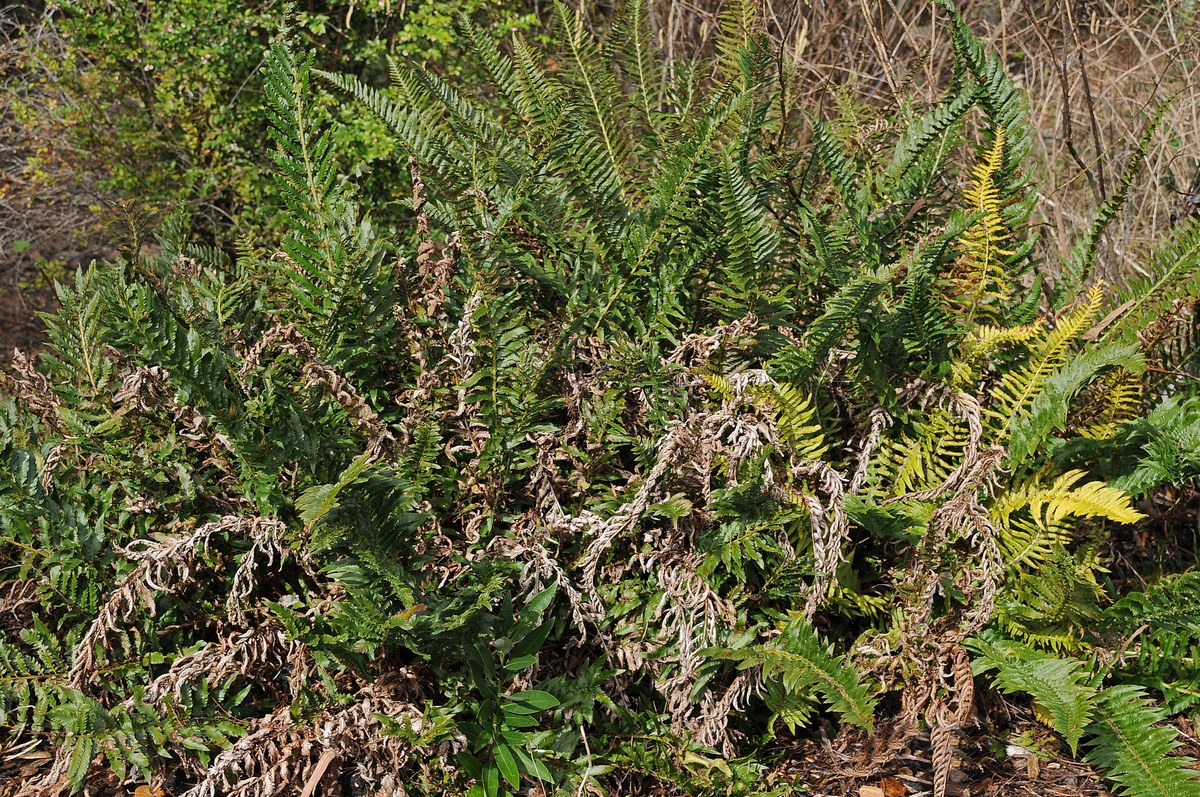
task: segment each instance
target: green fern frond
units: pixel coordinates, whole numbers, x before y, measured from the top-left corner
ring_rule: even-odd
[[[1088,730],[1089,735],[1087,760],[1103,769],[1107,777],[1117,785],[1117,793],[1134,797],[1200,797],[1200,774],[1192,769],[1192,759],[1172,754],[1182,745],[1177,732],[1172,726],[1161,724],[1166,713],[1149,700],[1141,686],[1119,685],[1106,688],[1099,694],[1093,721]]]
[[[1094,346],[1075,356],[1048,377],[1030,405],[1028,413],[1021,416],[1011,425],[1008,453],[1009,462],[1021,462],[1033,456],[1052,433],[1065,427],[1071,405],[1077,395],[1104,373],[1114,369],[1132,375],[1140,374],[1143,368],[1141,354],[1135,345],[1110,344],[1105,346]]]
[[[723,162],[721,174],[721,207],[724,215],[726,248],[723,271],[735,297],[744,298],[746,311],[754,311],[759,291],[765,286],[779,241],[779,233],[767,214],[762,203],[753,193],[740,169],[727,157]]]
[[[814,120],[812,124],[812,135],[816,158],[827,173],[836,189],[847,212],[854,219],[859,220],[860,214],[859,209],[864,204],[860,195],[860,183],[861,169],[850,154],[846,152],[841,143],[827,124],[819,120]]]
[[[923,196],[927,187],[924,173],[935,171],[930,168],[918,169],[919,163],[935,145],[946,148],[945,141],[965,115],[976,105],[977,97],[975,87],[965,87],[918,118],[906,124],[897,140],[887,174],[888,182],[896,187],[892,195],[905,198]],[[931,164],[940,164],[942,157],[930,158]]]
[[[555,0],[554,7],[560,28],[566,35],[567,52],[574,66],[571,75],[578,81],[581,109],[599,132],[608,167],[617,175],[620,195],[624,199],[627,188],[625,175],[628,156],[625,150],[626,137],[621,134],[622,126],[627,124],[624,115],[626,99],[619,90],[616,78],[611,69],[611,61],[605,58],[586,28],[582,4],[573,10],[560,0]]]
[[[993,672],[995,686],[1007,694],[1024,693],[1032,698],[1039,717],[1064,738],[1073,754],[1093,714],[1096,691],[1089,683],[1091,674],[1076,660],[1055,658],[988,631],[963,643],[974,654],[971,671],[976,675]]]
[[[824,312],[808,329],[803,346],[792,346],[785,349],[776,357],[775,367],[781,378],[797,382],[806,379],[822,366],[831,349],[840,343],[853,328],[879,296],[889,287],[894,272],[890,268],[877,273],[864,273],[848,282],[832,297],[826,302]]]
[[[1084,639],[1090,637],[1099,617],[1098,605],[1103,595],[1096,573],[1100,568],[1095,550],[1085,548],[1073,554],[1065,548],[1070,529],[1063,524],[1058,527],[1060,541],[1052,542],[1050,550],[1037,558],[1027,557],[1027,562],[1036,562],[1035,567],[1011,567],[1003,590],[997,597],[995,615],[997,626],[1010,636],[1019,639],[1036,648],[1074,654],[1085,649]],[[1030,529],[1030,539],[1036,538],[1044,526]],[[1025,519],[1014,519],[1014,526],[1022,523],[1035,524]]]
[[[873,727],[875,698],[869,693],[859,674],[843,657],[832,655],[830,648],[822,643],[803,615],[796,613],[783,618],[779,626],[779,634],[767,643],[746,648],[709,650],[706,654],[715,658],[738,662],[739,669],[761,667],[765,678],[778,680],[786,692],[803,695],[810,690],[814,691],[848,722],[868,730]]]
[[[1171,104],[1170,99],[1160,104],[1141,134],[1131,154],[1114,191],[1100,205],[1082,238],[1074,244],[1062,270],[1065,286],[1068,293],[1078,293],[1089,281],[1100,241],[1107,228],[1125,206],[1129,190],[1146,156],[1152,137],[1162,124],[1163,117]]]
[[[651,31],[648,0],[625,0],[613,27],[616,62],[632,89],[630,103],[640,117],[641,124],[654,140],[657,136],[659,113],[655,110],[662,97],[662,67],[652,58]]]
[[[1183,222],[1156,244],[1148,256],[1144,269],[1148,276],[1130,280],[1116,292],[1111,302],[1116,308],[1117,319],[1100,334],[1098,340],[1132,342],[1137,340],[1138,333],[1152,326],[1155,321],[1170,316],[1175,305],[1200,298],[1200,215]]]

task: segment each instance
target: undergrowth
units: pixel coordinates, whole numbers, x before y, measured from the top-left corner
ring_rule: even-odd
[[[641,0],[628,0],[611,32],[598,41],[579,14],[559,4],[554,64],[518,36],[503,50],[467,20],[460,27],[500,98],[486,104],[427,70],[394,63],[388,92],[324,71],[281,41],[271,49],[265,82],[288,232],[275,249],[226,255],[186,242],[182,214],[162,225],[158,250],[90,267],[59,288],[63,310],[47,319],[51,344],[36,366],[18,354],[0,418],[0,554],[4,560],[0,693],[8,740],[37,739],[55,758],[36,790],[76,792],[106,772],[190,797],[287,795],[323,782],[326,794],[396,794],[631,793],[634,782],[681,794],[788,794],[794,786],[771,778],[773,739],[802,735],[823,717],[876,768],[928,733],[937,796],[946,795],[956,737],[979,720],[975,694],[990,689],[1030,703],[1041,720],[1129,795],[1200,795],[1168,717],[1196,706],[1196,573],[1171,573],[1135,592],[1108,577],[1103,544],[1113,529],[1143,518],[1131,497],[1196,476],[1200,410],[1158,372],[1189,368],[1190,351],[1174,347],[1172,369],[1144,367],[1198,291],[1200,222],[1181,223],[1146,262],[1147,282],[1112,290],[1091,275],[1099,243],[1125,192],[1101,207],[1053,285],[1043,284],[1029,219],[1039,197],[1022,171],[1031,143],[1024,98],[986,47],[958,21],[953,78],[933,107],[849,108],[836,119],[805,119],[779,97],[779,61],[747,6],[727,11],[715,60],[660,69]],[[413,229],[378,228],[312,105],[317,80],[341,91],[386,124],[412,177]],[[788,145],[801,125],[812,131],[810,149]],[[1136,180],[1143,136],[1121,185]]]

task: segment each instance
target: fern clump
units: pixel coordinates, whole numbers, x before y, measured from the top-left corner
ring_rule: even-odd
[[[54,742],[43,782],[78,791],[106,775],[198,796],[330,790],[482,795],[629,790],[620,771],[682,793],[760,793],[772,737],[802,734],[826,710],[851,734],[887,739],[890,751],[929,732],[935,793],[945,795],[953,740],[969,724],[978,687],[1029,697],[1036,714],[1132,794],[1189,793],[1193,782],[1163,713],[1187,708],[1191,671],[1171,658],[1194,641],[1187,606],[1168,586],[1195,590],[1189,574],[1128,595],[1107,578],[1106,537],[1142,519],[1131,489],[1191,476],[1186,455],[1167,469],[1158,450],[1129,454],[1143,439],[1177,440],[1190,430],[1183,400],[1140,418],[1148,352],[1120,331],[1132,306],[1096,283],[1047,308],[1034,270],[1023,101],[994,56],[954,17],[955,74],[938,104],[883,126],[865,108],[833,120],[799,120],[782,98],[776,54],[747,6],[728,11],[714,69],[665,67],[652,51],[645,4],[628,0],[608,36],[596,39],[582,13],[558,3],[556,64],[518,35],[502,49],[467,20],[460,27],[494,82],[487,100],[426,69],[393,62],[389,90],[315,68],[281,41],[270,50],[265,83],[286,229],[274,251],[245,251],[237,259],[185,242],[181,215],[161,226],[157,248],[81,271],[49,323],[50,348],[37,364],[18,356],[0,417],[0,554],[6,561],[0,695],[12,732]],[[379,118],[411,178],[411,230],[379,228],[341,168],[335,135],[311,109],[318,79]],[[1137,618],[1158,613],[1177,624],[1139,635]],[[799,123],[811,128],[812,148],[793,149]],[[964,190],[939,175],[962,169]]]

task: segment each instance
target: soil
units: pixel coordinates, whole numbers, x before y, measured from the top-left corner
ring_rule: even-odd
[[[44,325],[38,313],[53,311],[57,306],[56,295],[52,285],[47,285],[35,265],[31,264],[0,270],[0,368],[7,368],[14,348],[19,348],[28,353],[39,349],[45,342]]]

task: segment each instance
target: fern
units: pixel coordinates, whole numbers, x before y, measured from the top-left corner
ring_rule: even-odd
[[[1063,268],[1064,280],[1069,290],[1076,292],[1089,281],[1101,238],[1108,227],[1125,206],[1129,190],[1140,169],[1152,138],[1161,125],[1164,116],[1171,104],[1170,100],[1160,104],[1136,143],[1114,191],[1101,203],[1084,235],[1074,245]]]
[[[1140,353],[1133,345],[1094,346],[1074,357],[1048,377],[1030,406],[1028,414],[1022,416],[1012,425],[1009,458],[1015,462],[1026,460],[1041,446],[1049,435],[1065,427],[1072,402],[1081,391],[1109,369],[1117,369],[1129,375],[1140,375],[1143,365]],[[1118,395],[1112,401],[1122,401]]]
[[[1096,689],[1089,684],[1090,674],[1079,661],[1052,657],[989,632],[967,641],[966,646],[977,655],[972,662],[972,672],[976,675],[995,672],[994,683],[1003,693],[1026,693],[1033,699],[1038,715],[1065,739],[1073,755],[1095,711]]]
[[[964,198],[977,219],[961,238],[962,261],[951,278],[952,295],[964,302],[963,316],[965,325],[970,327],[978,316],[989,322],[996,320],[999,308],[1007,301],[1011,278],[1003,265],[1003,259],[1014,254],[1002,246],[1011,237],[1004,224],[1000,194],[994,181],[1004,158],[1005,138],[1003,127],[995,131],[993,144],[972,172],[972,185],[964,191]]]
[[[998,439],[1005,442],[1011,435],[1020,418],[1030,412],[1033,403],[1051,375],[1067,363],[1072,345],[1084,331],[1099,308],[1102,300],[1101,288],[1095,285],[1077,308],[1060,319],[1054,328],[1031,346],[1027,362],[1023,367],[1009,371],[993,390],[995,401],[985,412],[993,422],[1004,426]]]
[[[1190,759],[1172,754],[1181,744],[1174,729],[1160,724],[1166,714],[1147,699],[1143,690],[1136,686],[1124,685],[1108,687],[1098,697],[1098,709],[1089,730],[1087,760],[1102,767],[1117,786],[1120,793],[1136,797],[1187,797],[1200,794],[1200,781]]]
[[[835,657],[821,642],[806,620],[800,615],[780,618],[779,635],[767,643],[746,648],[709,651],[712,656],[738,662],[739,669],[761,667],[764,677],[778,679],[786,695],[803,694],[811,688],[847,721],[868,730],[873,727],[874,700],[868,693],[857,672],[841,657]],[[784,717],[794,721],[800,717],[793,706]]]

